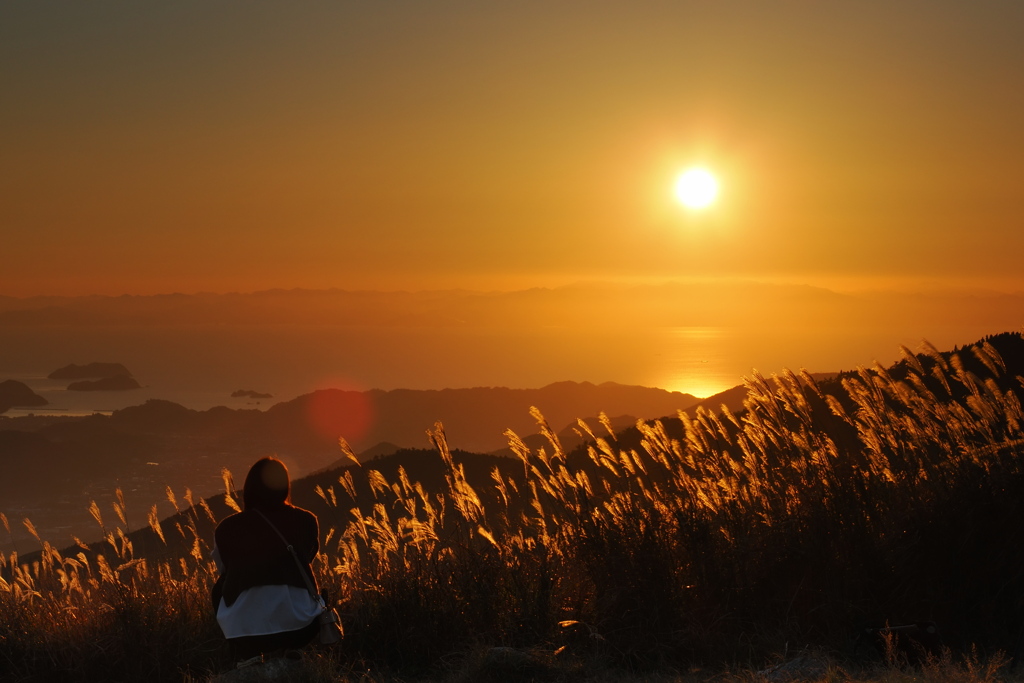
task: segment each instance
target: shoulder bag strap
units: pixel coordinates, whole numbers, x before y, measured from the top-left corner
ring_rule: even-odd
[[[284,543],[295,561],[300,573],[305,581],[307,589],[312,597],[319,603],[322,609],[327,609],[321,595],[317,592],[306,568],[300,559],[294,547],[264,513],[257,509],[253,510],[262,517]]]

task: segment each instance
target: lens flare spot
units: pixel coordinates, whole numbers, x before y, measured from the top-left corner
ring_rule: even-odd
[[[306,413],[308,422],[317,434],[335,440],[342,436],[350,443],[354,445],[367,435],[373,422],[373,408],[368,396],[365,392],[334,389],[317,390],[307,398]]]

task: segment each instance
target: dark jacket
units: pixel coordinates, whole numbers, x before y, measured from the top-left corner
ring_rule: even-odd
[[[224,569],[213,590],[213,601],[216,609],[222,595],[227,605],[231,605],[244,590],[259,585],[287,585],[303,588],[308,587],[296,562],[282,539],[257,511],[262,512],[294,547],[303,565],[303,569],[316,586],[310,566],[319,549],[318,521],[315,515],[303,509],[287,504],[248,509],[226,518],[218,526],[215,533],[215,541]]]

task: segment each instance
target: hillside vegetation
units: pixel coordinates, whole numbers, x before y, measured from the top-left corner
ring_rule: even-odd
[[[535,424],[528,412],[531,405],[543,406],[552,423],[561,428],[584,416],[596,425],[596,416],[604,409],[620,427],[639,418],[655,418],[695,404],[697,399],[687,394],[637,386],[560,382],[537,389],[479,387],[471,389],[366,391],[322,390],[275,404],[265,411],[219,407],[199,412],[165,400],[150,400],[112,413],[83,416],[39,415],[0,419],[0,511],[16,518],[31,517],[42,535],[54,542],[68,543],[71,533],[91,540],[96,537],[92,519],[84,512],[92,499],[107,507],[115,500],[114,490],[120,485],[129,507],[145,509],[161,498],[168,484],[178,491],[187,486],[205,498],[219,491],[221,467],[244,472],[252,462],[272,452],[285,461],[295,475],[342,465],[337,438],[343,435],[366,460],[387,441],[403,447],[429,447],[425,431],[438,421],[444,422],[454,447],[477,452],[490,452],[508,447],[502,431],[511,427],[533,442]],[[0,552],[29,547],[34,541],[18,526],[10,539],[0,539]]]
[[[707,411],[639,425],[626,433],[590,433],[591,445],[567,454],[538,411],[534,414],[549,444],[532,450],[514,432],[507,435],[517,459],[487,461],[450,452],[440,424],[432,431],[433,455],[336,470],[295,485],[315,491],[324,537],[317,565],[323,583],[339,601],[347,637],[329,659],[346,671],[384,670],[411,677],[445,670],[457,655],[489,646],[544,649],[557,661],[648,671],[730,662],[764,662],[774,654],[809,646],[846,654],[859,626],[932,620],[952,650],[1013,651],[1021,621],[1024,491],[1024,412],[1019,401],[1024,345],[1020,335],[1005,333],[951,353],[910,354],[894,367],[865,368],[819,384],[806,373],[749,378],[744,411]],[[210,529],[239,499],[226,472],[225,493],[212,503],[171,498],[180,514],[163,522],[151,513],[146,531],[128,535],[125,505],[115,505],[116,525],[93,510],[106,542],[60,551],[42,539],[39,559],[27,565],[16,556],[4,557],[0,587],[0,661],[16,680],[176,680],[228,667],[207,598],[215,574],[209,557]]]

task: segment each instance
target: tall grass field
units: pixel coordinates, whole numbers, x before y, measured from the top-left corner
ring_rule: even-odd
[[[850,671],[876,656],[862,637],[867,627],[932,622],[944,649],[915,674],[895,668],[873,676],[916,681],[923,670],[944,681],[989,681],[1005,675],[1020,643],[1024,586],[1024,417],[1021,404],[1024,339],[1005,333],[953,352],[910,352],[896,366],[863,368],[819,384],[806,373],[748,377],[744,410],[702,409],[620,432],[587,433],[588,446],[567,453],[536,408],[534,412],[548,445],[531,450],[517,434],[506,433],[515,455],[481,476],[472,456],[450,452],[440,423],[430,432],[434,448],[420,459],[438,473],[435,481],[419,480],[405,464],[392,469],[353,465],[312,479],[323,544],[315,568],[341,613],[346,636],[340,646],[308,654],[321,680],[638,680],[705,670],[757,669],[811,651]],[[0,557],[0,679],[15,681],[203,681],[232,667],[208,597],[217,573],[210,558],[213,526],[241,502],[227,471],[224,494],[206,502],[167,491],[179,514],[165,521],[143,511],[91,509],[105,540],[58,549],[42,538],[32,555]],[[492,652],[527,653],[508,670],[488,664]],[[822,679],[846,676],[829,667]]]

